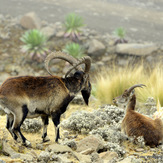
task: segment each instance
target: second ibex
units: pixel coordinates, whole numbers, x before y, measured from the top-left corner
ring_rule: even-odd
[[[137,84],[124,91],[124,93],[120,96],[117,97],[112,101],[120,107],[125,108],[125,116],[122,122],[122,127],[121,125],[122,131],[124,131],[128,136],[132,136],[136,138],[137,138],[141,136],[144,138],[145,144],[150,146],[151,147],[157,146],[162,143],[163,139],[163,124],[161,119],[159,118],[153,119],[144,115],[141,114],[135,111],[136,101],[136,96],[134,92],[134,88],[138,87],[142,87],[146,85],[141,84]]]
[[[45,66],[47,70],[51,76],[44,76],[46,77],[40,76],[36,77],[32,76],[22,76],[10,78],[3,82],[0,88],[0,104],[3,108],[7,114],[7,123],[6,127],[16,141],[19,136],[25,146],[31,146],[31,144],[23,135],[20,130],[21,125],[26,118],[33,118],[41,116],[44,125],[42,138],[44,142],[49,140],[47,133],[48,117],[51,116],[56,130],[56,136],[55,141],[57,142],[60,137],[58,124],[60,124],[60,116],[65,112],[68,105],[72,100],[75,96],[75,95],[81,91],[83,97],[86,104],[88,104],[89,99],[91,91],[91,86],[89,78],[89,74],[91,63],[91,59],[87,56],[82,58],[78,60],[69,55],[65,54],[61,52],[55,52],[48,55],[45,61]],[[61,59],[66,61],[70,63],[72,67],[66,74],[64,78],[56,76],[52,76],[49,70],[49,62],[53,59]],[[74,74],[68,77],[70,72],[75,69],[76,70]],[[80,64],[85,64],[85,68],[83,71]]]

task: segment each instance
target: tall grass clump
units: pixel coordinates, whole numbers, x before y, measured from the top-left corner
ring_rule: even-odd
[[[147,80],[147,84],[149,88],[150,95],[153,97],[154,97],[155,100],[160,102],[160,105],[163,106],[163,67],[159,66],[157,66],[151,73],[148,79]]]
[[[116,67],[110,71],[107,71],[105,70],[98,75],[97,74],[96,83],[95,85],[96,89],[95,95],[97,98],[102,103],[106,103],[110,104],[112,103],[112,99],[120,95],[124,92],[124,90],[135,84],[137,84],[141,83],[146,84],[146,76],[143,70],[143,66],[132,68],[128,66],[127,67],[120,69],[116,68]],[[137,88],[136,91],[137,92],[139,91],[138,95],[138,99],[144,100],[145,101],[149,95],[149,93],[144,87],[144,90],[139,88]],[[144,91],[142,94],[141,91]]]
[[[146,101],[148,97],[153,97],[157,103],[158,100],[163,108],[163,66],[159,66],[159,65],[152,70],[145,70],[142,63],[142,65],[136,66],[133,68],[126,66],[125,68],[121,68],[115,67],[110,71],[105,70],[99,73],[96,78],[96,82],[94,86],[95,90],[94,94],[101,103],[105,103],[111,104],[113,98],[118,96],[122,94],[124,90],[135,84],[144,84],[147,86],[143,88],[136,88],[135,91],[137,96],[137,100],[142,102]]]

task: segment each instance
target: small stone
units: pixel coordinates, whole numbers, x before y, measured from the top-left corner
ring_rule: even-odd
[[[94,152],[95,150],[91,148],[89,148],[85,150],[80,152],[81,154],[88,155]]]
[[[36,149],[41,150],[43,150],[44,147],[43,144],[36,144]]]
[[[112,152],[108,151],[106,152],[104,152],[99,154],[100,158],[102,158],[104,160],[110,161],[118,157],[118,154],[116,152]]]
[[[103,160],[100,158],[98,153],[95,152],[91,154],[91,161],[94,163],[103,163]]]
[[[47,27],[43,27],[41,30],[42,33],[49,39],[55,35],[56,31],[54,27],[52,26],[46,26]]]
[[[103,141],[95,136],[91,135],[83,139],[77,143],[77,150],[75,151],[80,152],[81,152],[91,148],[92,150],[97,151],[103,147]]]
[[[134,150],[137,152],[143,152],[145,150],[142,148],[138,148]]]
[[[69,140],[71,141],[64,142],[64,145],[66,145],[72,149],[72,150],[76,150],[77,148],[76,142],[73,140]]]
[[[38,157],[39,162],[40,161],[43,161],[48,162],[50,159],[50,153],[48,152],[42,151]]]
[[[125,159],[117,163],[132,163],[132,159],[130,158],[125,158]]]
[[[74,156],[78,159],[80,163],[91,163],[92,161],[91,160],[91,156],[89,155],[82,155],[81,153],[73,152]]]
[[[54,143],[56,144],[49,145],[45,150],[45,151],[57,153],[61,153],[72,152],[72,149],[70,147],[58,144]]]
[[[91,40],[88,44],[89,48],[88,49],[88,54],[93,57],[101,57],[101,55],[103,55],[105,51],[105,45],[101,42],[95,39]]]
[[[13,159],[20,158],[20,154],[19,153],[15,153],[11,155],[12,160]]]

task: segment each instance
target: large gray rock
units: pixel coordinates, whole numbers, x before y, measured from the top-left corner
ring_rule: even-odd
[[[84,155],[80,153],[74,152],[73,151],[74,156],[78,159],[76,160],[79,160],[80,163],[92,163],[91,158],[91,156],[89,155]]]
[[[35,12],[31,12],[26,14],[21,18],[20,22],[21,26],[27,29],[40,29],[41,25],[41,22],[39,18],[36,14]]]
[[[31,155],[33,154],[20,154],[20,160],[23,160],[25,162],[34,162],[35,158]]]
[[[90,56],[95,57],[101,57],[101,55],[103,55],[105,51],[105,45],[101,42],[95,39],[91,40],[88,44],[88,51],[87,51]]]
[[[58,144],[54,143],[54,144],[48,146],[45,150],[45,151],[50,152],[57,153],[61,153],[72,152],[72,149],[70,147]]]
[[[31,154],[25,154],[19,153],[15,151],[13,151],[15,150],[11,148],[9,144],[5,141],[3,141],[2,148],[2,150],[4,154],[9,156],[13,159],[19,158],[20,160],[29,161],[31,162],[35,159],[33,155]]]
[[[94,163],[104,163],[103,159],[100,158],[98,153],[96,152],[95,152],[91,154],[91,161]]]
[[[126,158],[123,160],[117,163],[132,163],[132,158],[126,157],[128,158]]]
[[[51,160],[54,161],[63,162],[68,163],[72,161],[69,161],[69,157],[70,155],[75,159],[76,159],[80,161],[84,161],[84,163],[91,163],[91,158],[90,156],[81,154],[74,151],[70,148],[67,146],[62,145],[58,144],[55,143],[55,144],[50,145],[46,148],[44,153],[40,154],[43,155],[39,158],[43,157],[42,156],[46,158],[46,156],[48,156],[47,152],[48,153],[50,153]]]
[[[55,35],[56,33],[56,28],[53,26],[45,26],[47,27],[43,27],[41,30],[42,33],[49,39]]]
[[[143,56],[151,54],[155,51],[156,51],[160,48],[156,45],[151,43],[147,44],[131,43],[127,43],[129,44],[117,44],[116,47],[116,53],[121,54],[127,54],[132,55]]]
[[[118,154],[116,152],[112,152],[108,151],[107,152],[103,152],[99,154],[100,158],[104,160],[106,161],[104,162],[109,162],[110,160],[110,162],[117,158],[118,158]]]
[[[80,152],[87,150],[87,149],[91,149],[95,151],[99,151],[98,150],[103,148],[103,146],[104,142],[99,138],[95,136],[91,135],[81,140],[77,143],[77,150],[75,151]]]
[[[20,154],[14,151],[6,141],[3,141],[2,144],[2,150],[4,154],[9,156],[13,158],[19,158],[20,156]]]
[[[50,160],[50,153],[48,152],[42,151],[39,156],[38,159],[38,161],[42,161],[47,162]]]

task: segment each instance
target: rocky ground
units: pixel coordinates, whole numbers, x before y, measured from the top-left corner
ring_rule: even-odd
[[[75,162],[94,162],[98,163],[107,162],[148,162],[162,162],[163,158],[163,147],[162,145],[156,148],[150,148],[145,146],[141,138],[136,145],[131,137],[129,140],[120,130],[120,126],[124,113],[122,109],[111,105],[97,106],[95,98],[91,97],[91,103],[89,107],[84,106],[80,96],[78,100],[74,101],[62,118],[61,129],[62,138],[60,144],[54,143],[54,128],[51,122],[47,131],[51,141],[46,143],[41,143],[41,125],[40,119],[30,120],[26,120],[22,128],[24,134],[32,144],[32,148],[27,148],[16,142],[15,143],[5,128],[5,116],[1,116],[0,132],[1,146],[0,162],[6,162],[62,162],[66,163]],[[149,42],[138,42],[129,39],[129,43],[114,45],[116,38],[111,35],[100,35],[94,30],[85,28],[79,42],[86,47],[88,55],[92,57],[93,62],[91,70],[92,79],[96,71],[103,67],[111,68],[112,62],[120,67],[125,66],[128,62],[132,64],[143,59],[146,64],[153,65],[158,61],[162,61],[163,46],[162,45]],[[2,15],[0,15],[0,82],[3,82],[8,76],[25,75],[47,75],[43,63],[32,62],[29,57],[24,55],[20,50],[21,43],[20,36],[27,30],[23,28],[23,24],[20,17],[13,17]],[[61,22],[50,24],[44,21],[36,22],[35,17],[31,16],[29,23],[34,22],[41,28],[41,30],[49,36],[49,40],[48,47],[50,51],[59,50],[70,40],[63,38],[63,31]],[[67,67],[63,63],[57,62],[51,66],[52,72],[61,75],[65,73]]]
[[[32,11],[36,12],[42,20],[46,20],[47,22],[52,23],[63,21],[66,15],[71,12],[75,12],[80,14],[84,18],[84,22],[86,23],[88,28],[94,29],[100,33],[104,34],[108,33],[112,33],[116,28],[123,26],[127,31],[127,36],[138,41],[142,40],[143,41],[150,41],[158,43],[162,43],[162,37],[163,33],[162,29],[163,23],[163,0],[122,0],[124,1],[118,0],[88,0],[83,2],[83,0],[64,0],[60,1],[54,0],[28,0],[24,1],[20,0],[0,0],[0,10],[1,14],[7,15],[9,14],[15,17],[25,14]]]

